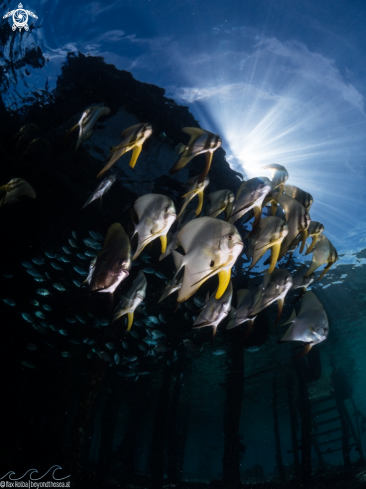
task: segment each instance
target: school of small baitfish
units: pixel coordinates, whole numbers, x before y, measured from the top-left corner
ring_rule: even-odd
[[[152,273],[165,280],[166,286],[157,304],[174,292],[178,292],[177,304],[186,302],[187,310],[197,309],[196,315],[191,317],[185,312],[186,319],[193,321],[193,328],[212,327],[214,337],[219,324],[226,319],[226,329],[232,329],[246,323],[245,338],[249,335],[259,312],[277,300],[278,306],[277,324],[280,319],[286,295],[290,289],[300,289],[301,307],[298,316],[294,311],[284,324],[290,326],[279,342],[292,341],[302,342],[303,348],[298,357],[306,354],[312,346],[325,340],[329,331],[328,318],[321,303],[314,293],[306,290],[314,280],[314,273],[321,265],[327,264],[318,279],[319,281],[338,259],[337,251],[324,234],[324,224],[310,220],[309,210],[314,200],[309,193],[286,183],[289,176],[287,170],[279,164],[272,164],[262,168],[271,171],[272,178],[256,177],[243,182],[235,196],[231,190],[225,189],[203,196],[209,181],[208,175],[214,151],[222,144],[219,136],[199,128],[188,127],[181,129],[191,137],[188,145],[179,144],[176,149],[179,158],[169,173],[175,174],[197,155],[205,153],[206,163],[203,173],[189,180],[182,207],[178,214],[171,198],[158,194],[146,194],[137,199],[134,206],[139,221],[131,238],[137,233],[138,246],[132,256],[130,240],[120,223],[111,224],[102,247],[103,236],[93,230],[82,242],[90,249],[81,254],[76,233],[68,241],[70,246],[61,246],[62,254],[53,251],[44,252],[54,270],[63,271],[62,264],[70,262],[74,250],[79,262],[92,258],[88,271],[78,265],[72,267],[79,276],[88,275],[84,282],[72,280],[76,287],[85,287],[88,292],[113,293],[122,281],[128,277],[132,265],[144,265],[110,318],[97,318],[89,312],[95,327],[106,326],[127,314],[127,330],[130,340],[134,338],[143,354],[160,358],[167,350],[162,331],[154,328],[167,322],[161,313],[159,317],[149,316],[144,306],[139,308],[145,318],[134,321],[134,311],[144,302],[147,284],[146,274]],[[111,156],[107,164],[96,177],[101,178],[124,153],[132,151],[130,166],[135,167],[144,142],[152,133],[152,125],[142,122],[122,131],[122,141],[111,149]],[[233,289],[230,271],[243,251],[251,262],[249,270],[253,268],[268,250],[270,251],[269,268],[263,275],[250,279],[246,290],[237,290],[236,308],[232,307]],[[110,364],[129,364],[131,372],[121,374],[136,379],[147,372],[138,372],[138,355],[121,354],[114,343],[108,341],[103,349],[99,348],[94,340],[87,338],[82,341],[92,347],[87,356],[91,359],[95,354]],[[78,123],[69,133],[79,129],[76,149],[91,136],[93,128],[100,116],[110,114],[110,108],[102,106],[93,106],[86,109]],[[147,244],[159,237],[161,242],[160,262],[171,254],[176,272],[169,282],[165,275],[151,267],[151,257],[143,252]],[[23,195],[35,198],[35,190],[21,178],[14,178],[0,189],[0,207]],[[304,255],[313,254],[310,266],[301,265],[292,276],[286,269],[276,268],[277,262],[287,254],[290,258],[297,248],[303,253],[308,236],[313,238]],[[31,314],[23,312],[21,316],[40,332],[50,329],[64,336],[70,336],[66,329],[59,329],[45,322],[47,313],[52,310],[51,306],[44,304],[33,314],[40,320],[39,325]],[[47,271],[43,275],[33,265],[45,266],[45,258],[34,258],[31,263],[22,262],[27,271],[38,283],[52,278]],[[207,279],[215,275],[219,276],[216,290],[204,300],[196,295],[191,302],[187,302]],[[82,208],[107,192],[116,179],[116,174],[111,174],[102,181]],[[247,223],[253,216],[252,229],[243,238],[233,224],[241,218]],[[86,323],[85,317],[77,315],[65,318],[68,323]],[[193,353],[198,349],[190,339],[184,339],[183,343],[188,352]],[[145,326],[147,336],[141,341],[141,334],[131,329],[134,324],[139,327]],[[195,212],[186,208],[197,195],[199,201]],[[53,282],[51,286],[59,292],[66,292],[63,283]],[[48,289],[38,288],[38,298],[52,294]],[[129,350],[130,344],[124,339],[121,345],[124,350]],[[283,211],[282,218],[276,216],[278,204]],[[10,306],[15,306],[13,299],[2,299]],[[38,348],[33,342],[28,345],[29,352]],[[35,368],[31,362],[24,360],[23,364],[29,368]],[[179,354],[176,350],[169,356],[174,361]],[[205,196],[209,204],[202,215]],[[224,350],[212,350],[215,355],[223,354]],[[40,307],[39,300],[32,301],[33,306]],[[72,355],[65,351],[60,354],[66,358]],[[173,224],[177,225],[174,233],[169,232]],[[269,211],[265,217],[261,216],[265,208]],[[78,340],[69,339],[72,343],[79,344]],[[185,254],[177,251],[180,246]]]

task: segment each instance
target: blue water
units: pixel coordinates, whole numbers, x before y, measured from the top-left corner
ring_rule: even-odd
[[[228,164],[245,179],[272,175],[262,167],[274,163],[285,166],[290,176],[288,182],[312,194],[311,219],[325,225],[324,233],[337,249],[339,259],[325,276],[310,287],[324,306],[329,322],[329,338],[315,347],[320,355],[321,377],[307,384],[311,401],[330,395],[334,388],[331,377],[333,370],[345,371],[354,392],[344,401],[357,434],[358,422],[363,445],[366,426],[364,300],[366,246],[365,190],[365,10],[362,2],[286,2],[255,1],[235,2],[176,1],[57,2],[34,1],[23,5],[39,18],[29,17],[29,31],[12,31],[13,17],[3,19],[7,12],[18,8],[15,1],[2,2],[0,28],[0,82],[2,123],[0,188],[12,178],[23,178],[32,183],[38,196],[34,202],[26,198],[0,209],[2,243],[0,307],[4,325],[3,357],[6,387],[16,401],[15,413],[7,405],[8,427],[6,442],[11,447],[0,473],[15,469],[25,472],[32,464],[47,471],[49,460],[67,466],[70,461],[70,433],[81,403],[79,396],[100,360],[85,339],[98,345],[105,339],[95,316],[109,323],[107,300],[78,298],[77,284],[85,279],[73,266],[88,271],[91,255],[82,259],[75,254],[95,250],[84,243],[90,229],[105,236],[110,225],[119,220],[131,237],[134,227],[128,210],[138,197],[151,192],[169,195],[179,209],[183,192],[181,184],[197,173],[193,162],[167,181],[177,142],[187,142],[179,129],[188,124],[175,105],[186,106],[201,128],[220,135]],[[98,473],[99,481],[121,480],[127,459],[119,455],[107,465],[102,458],[117,452],[128,431],[138,399],[149,407],[141,413],[132,477],[151,478],[154,429],[163,391],[169,389],[164,474],[169,475],[169,454],[175,445],[169,439],[169,420],[177,416],[177,429],[171,434],[183,444],[179,473],[180,479],[206,482],[223,477],[227,385],[235,363],[228,334],[222,326],[211,346],[211,329],[191,330],[200,308],[191,301],[174,315],[175,298],[156,306],[166,281],[149,272],[146,307],[137,314],[137,320],[163,313],[168,321],[134,327],[138,339],[123,331],[139,359],[139,375],[124,376],[134,369],[111,362],[96,398],[81,459],[82,480],[87,481],[87,474]],[[273,326],[277,308],[273,303],[260,318],[264,329],[244,342],[244,388],[239,431],[241,444],[240,472],[243,483],[278,479],[272,406],[273,384],[276,380],[281,451],[287,479],[294,476],[287,385],[293,385],[299,428],[301,403],[289,345],[276,344],[285,330]],[[119,144],[121,131],[139,122],[152,122],[155,131],[144,147],[134,171],[128,167],[130,152],[114,166],[119,178],[99,209],[95,203],[82,213],[80,209],[96,185],[95,173],[103,168],[111,146]],[[56,144],[79,119],[85,108],[96,103],[109,104],[113,111],[99,122],[90,138],[75,152],[73,148],[62,149]],[[98,80],[113,80],[113,68],[130,72],[136,81],[159,86],[166,93],[139,99],[143,92],[127,92],[124,83],[99,87]],[[172,279],[173,263],[159,262],[159,245],[146,251],[151,257],[131,268],[131,277],[116,292],[125,295],[139,269],[148,266]],[[56,402],[41,416],[35,399],[54,398],[59,389],[65,389],[66,414],[60,431],[55,430]],[[164,330],[167,352],[153,356],[138,348],[150,327]],[[36,137],[44,138],[20,158],[17,133],[25,123],[35,123],[41,129],[26,141],[27,145]],[[323,443],[325,464],[322,474],[344,464],[343,451]],[[73,85],[71,72],[86,58],[99,58],[97,71],[85,63],[83,86]],[[249,277],[248,260],[234,268],[234,299]],[[211,192],[221,189],[218,162],[222,164],[224,153],[217,151],[211,171]],[[45,265],[32,264],[45,280],[37,283],[20,263],[36,258],[45,260]],[[47,317],[45,328],[39,315],[34,328],[20,313],[33,314],[37,308]],[[296,292],[289,293],[281,321],[290,317]],[[109,415],[115,425],[106,450],[103,439]],[[230,174],[234,194],[242,181],[225,167],[225,177]],[[41,441],[32,455],[28,443],[39,431]],[[218,285],[214,281],[197,293],[201,300]],[[191,354],[182,344],[183,338],[194,341],[198,350]],[[292,262],[310,264],[311,255],[304,257],[297,251]],[[115,414],[106,411],[120,385]],[[61,255],[71,262],[46,258],[45,251]],[[50,311],[31,306],[31,299],[52,307]],[[361,453],[351,446],[350,461],[355,464]],[[55,437],[57,447],[48,458],[46,448]],[[261,275],[266,268],[263,258],[253,271]],[[320,461],[312,448],[313,473]],[[171,366],[171,378],[164,388],[164,374]],[[68,242],[76,231],[78,250]],[[41,287],[52,292],[48,297],[36,293]],[[10,432],[19,420],[16,442]],[[178,411],[173,407],[175,388],[178,393]],[[78,314],[86,321],[67,322]],[[62,253],[62,246],[70,247],[72,254]],[[54,282],[63,285],[65,292],[55,289]],[[68,93],[63,104],[60,86]],[[35,351],[26,347],[35,342]],[[151,113],[151,121],[141,117]]]

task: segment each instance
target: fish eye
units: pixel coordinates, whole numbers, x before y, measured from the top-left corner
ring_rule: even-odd
[[[170,210],[169,209],[167,206],[164,210],[165,214],[166,213]]]
[[[232,235],[228,235],[228,239],[230,242],[233,238],[233,236]]]

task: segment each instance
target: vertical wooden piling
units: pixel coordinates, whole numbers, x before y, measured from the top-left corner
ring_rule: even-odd
[[[300,465],[298,447],[298,441],[297,436],[298,424],[297,415],[294,403],[293,396],[293,390],[292,377],[289,376],[287,379],[288,405],[290,419],[291,435],[292,449],[294,460],[294,465],[295,477],[298,478],[300,477]]]
[[[312,467],[311,460],[312,438],[311,408],[306,380],[304,372],[306,359],[303,357],[293,361],[297,373],[299,389],[300,412],[301,424],[301,479],[306,482],[311,478]]]
[[[277,382],[274,378],[272,389],[272,406],[274,426],[275,444],[275,454],[278,471],[281,479],[284,483],[286,480],[285,471],[282,458],[281,447],[280,434],[278,418],[277,401],[278,396],[277,387]]]
[[[165,365],[161,387],[159,395],[158,405],[155,414],[152,439],[151,462],[151,489],[161,489],[164,477],[164,452],[167,424],[167,420],[169,405],[170,392],[171,374],[172,370],[170,365]]]
[[[242,452],[242,447],[240,441],[239,430],[244,391],[244,352],[243,343],[239,341],[239,334],[235,329],[230,332],[230,339],[229,358],[231,361],[225,387],[226,395],[226,403],[224,415],[224,445],[223,468],[223,478],[224,486],[233,489],[241,486],[240,467],[240,463]]]

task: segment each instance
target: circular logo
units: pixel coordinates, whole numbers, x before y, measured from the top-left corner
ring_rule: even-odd
[[[16,26],[16,27],[21,28],[27,25],[28,19],[28,14],[25,10],[21,9],[18,9],[14,11],[13,16],[13,21]]]

